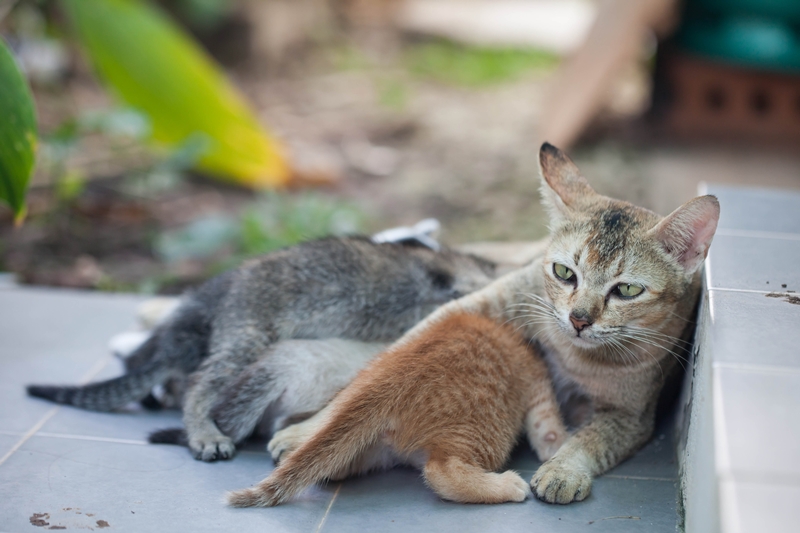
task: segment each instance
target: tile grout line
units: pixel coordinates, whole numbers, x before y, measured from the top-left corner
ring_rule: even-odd
[[[57,438],[69,440],[80,440],[113,443],[135,445],[146,445],[150,444],[146,441],[105,437],[101,437],[77,435],[46,432],[39,432],[37,436],[48,438]]]
[[[34,425],[29,431],[25,433],[19,441],[0,459],[0,467],[6,461],[23,445],[48,421],[59,411],[60,407],[55,407],[43,416],[41,420]]]
[[[800,367],[792,367],[776,365],[768,365],[737,362],[722,362],[714,361],[711,368],[718,369],[737,370],[750,372],[754,372],[766,374],[779,374],[783,375],[787,374],[796,374],[800,373]]]
[[[315,533],[320,533],[329,515],[331,510],[334,503],[337,498],[342,486],[340,482],[322,518],[315,531]]]
[[[55,406],[48,412],[29,430],[21,438],[0,460],[0,467],[20,448],[31,438],[60,410],[61,406]],[[108,362],[109,356],[104,356],[80,379],[80,384],[84,384],[101,371]]]
[[[726,288],[716,287],[709,287],[708,290],[709,292],[713,291],[734,292],[743,293],[766,294],[779,294],[787,296],[791,296],[796,293],[789,293],[785,291],[765,290],[743,289]]]

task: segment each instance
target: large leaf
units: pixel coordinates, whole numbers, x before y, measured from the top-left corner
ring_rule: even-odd
[[[246,103],[208,56],[164,15],[150,4],[134,0],[63,0],[64,7],[97,71],[123,100],[147,114],[151,120],[154,140],[175,147],[191,135],[204,134],[211,142],[197,164],[203,170],[242,184],[257,187],[281,185],[289,180],[289,170],[279,146],[260,126]]]
[[[14,211],[17,221],[21,221],[25,212],[25,193],[33,167],[37,141],[35,108],[29,88],[5,42],[0,37],[0,198],[8,203]]]

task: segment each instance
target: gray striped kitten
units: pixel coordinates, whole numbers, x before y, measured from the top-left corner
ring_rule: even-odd
[[[231,457],[235,449],[233,441],[216,427],[211,412],[249,365],[258,362],[280,340],[341,338],[367,342],[392,342],[440,305],[485,286],[494,279],[494,264],[481,259],[445,249],[435,251],[415,243],[376,243],[365,237],[320,239],[271,253],[216,277],[183,298],[181,305],[128,360],[129,372],[119,378],[77,387],[29,385],[29,395],[90,410],[110,411],[147,397],[155,386],[193,374],[184,404],[184,421],[188,431],[190,448],[198,459],[209,461]]]

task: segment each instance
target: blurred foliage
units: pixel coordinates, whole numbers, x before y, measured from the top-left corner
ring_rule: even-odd
[[[514,80],[531,71],[548,70],[554,68],[559,62],[558,56],[549,52],[538,50],[499,49],[464,46],[447,41],[435,41],[412,46],[407,54],[407,64],[411,72],[419,76],[447,83],[468,86],[485,86]]]
[[[286,193],[267,193],[238,216],[214,215],[198,219],[184,227],[158,235],[154,243],[154,250],[157,256],[168,263],[190,260],[220,258],[211,268],[211,274],[220,272],[239,264],[242,260],[311,239],[329,235],[343,235],[363,232],[366,225],[366,215],[355,206],[315,193],[292,194]]]
[[[16,221],[21,222],[25,215],[25,193],[33,168],[37,142],[36,114],[31,93],[25,80],[4,40],[0,37],[0,118],[0,172],[0,199],[8,203],[14,212]]]
[[[84,48],[98,72],[120,97],[130,105],[146,113],[152,126],[152,135],[155,140],[169,146],[179,145],[190,135],[202,134],[208,137],[208,148],[198,162],[200,168],[223,178],[251,187],[265,187],[285,184],[289,179],[289,170],[280,147],[259,125],[253,114],[240,95],[203,51],[186,35],[154,7],[136,0],[61,0]]]
[[[410,89],[404,81],[396,78],[382,78],[377,81],[377,88],[378,100],[381,105],[389,109],[396,111],[402,111],[407,108],[410,97]]]
[[[245,211],[241,218],[240,251],[245,255],[249,256],[261,254],[306,240],[327,235],[341,235],[362,232],[365,225],[366,217],[356,206],[318,194],[310,193],[295,195],[268,193],[257,203]]]

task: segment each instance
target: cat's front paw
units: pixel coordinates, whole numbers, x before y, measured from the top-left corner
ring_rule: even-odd
[[[220,434],[218,435],[209,435],[200,437],[192,436],[189,440],[189,446],[195,458],[207,462],[212,462],[218,460],[226,460],[232,458],[235,453],[235,446],[233,442],[229,437]]]
[[[269,442],[267,446],[267,450],[270,454],[275,463],[279,462],[300,446],[306,440],[307,436],[303,423],[289,426],[277,432]]]
[[[538,499],[550,503],[566,504],[576,501],[582,501],[588,496],[591,490],[592,478],[588,471],[572,468],[557,459],[554,459],[542,465],[531,480],[531,488]]]

